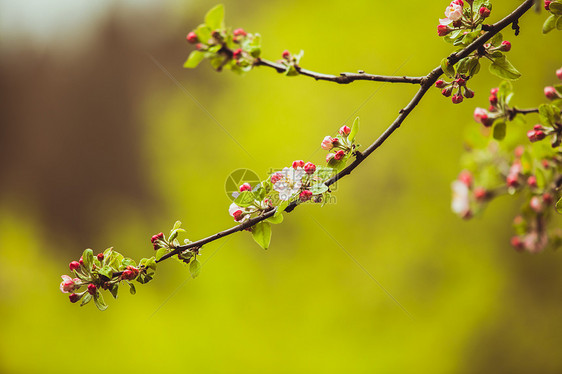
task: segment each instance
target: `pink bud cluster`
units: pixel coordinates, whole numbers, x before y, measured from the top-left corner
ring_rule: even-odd
[[[527,134],[528,139],[532,142],[536,142],[542,140],[546,137],[547,134],[545,132],[546,129],[541,125],[539,124],[535,124],[537,125],[534,125],[533,129],[528,131]]]
[[[491,195],[490,191],[483,187],[474,185],[474,178],[471,172],[467,170],[463,170],[452,184],[453,198],[451,207],[454,213],[455,213],[464,219],[468,219],[472,217],[474,208],[480,209],[482,204],[490,199]]]
[[[436,87],[442,90],[441,92],[443,96],[448,97],[452,96],[452,102],[455,104],[461,103],[464,97],[469,98],[473,98],[475,94],[473,91],[466,86],[467,78],[457,74],[457,78],[450,82],[439,79],[435,84]]]
[[[498,102],[498,96],[499,88],[492,88],[490,92],[489,101],[490,104],[488,110],[481,108],[477,107],[474,112],[473,116],[475,121],[482,124],[483,126],[488,127],[492,126],[495,120],[501,117],[505,114],[502,112]]]
[[[440,36],[444,36],[456,30],[468,30],[473,29],[475,25],[481,24],[485,18],[489,17],[491,10],[485,6],[480,7],[477,12],[464,11],[464,1],[460,0],[453,0],[445,10],[445,18],[439,19],[439,24],[437,28],[438,34]],[[472,6],[473,1],[466,1]]]
[[[323,140],[321,144],[321,148],[325,150],[332,151],[326,157],[326,162],[330,162],[332,159],[338,161],[342,160],[353,148],[354,146],[348,138],[351,132],[351,127],[344,125],[338,131],[340,137],[334,138],[330,136],[326,136]]]
[[[153,245],[154,250],[157,250],[162,247],[162,242],[164,239],[164,234],[161,232],[157,234],[152,236],[151,238],[151,242]]]

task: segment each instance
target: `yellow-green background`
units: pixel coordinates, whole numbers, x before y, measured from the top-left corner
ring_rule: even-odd
[[[21,76],[30,80],[14,84],[47,101],[51,90],[32,81],[46,60],[52,68],[52,88],[74,75],[88,74],[92,87],[76,84],[66,95],[79,92],[80,109],[59,100],[36,110],[36,98],[23,94],[16,115],[2,121],[3,130],[17,131],[22,145],[3,157],[2,195],[0,199],[0,371],[4,373],[137,372],[177,373],[405,373],[562,372],[562,282],[560,253],[520,254],[510,249],[511,220],[518,208],[518,200],[504,197],[493,203],[482,217],[466,223],[450,213],[450,183],[457,175],[464,131],[473,125],[474,106],[486,106],[488,90],[500,82],[485,70],[470,84],[477,96],[457,106],[432,89],[393,137],[338,186],[336,205],[299,207],[274,229],[270,250],[262,250],[243,232],[203,247],[201,277],[191,280],[187,268],[173,260],[160,264],[154,282],[138,287],[136,297],[124,292],[102,313],[92,305],[80,308],[59,291],[60,275],[69,273],[67,264],[89,246],[98,251],[111,246],[136,259],[152,255],[149,236],[169,229],[176,219],[182,220],[192,241],[233,225],[223,184],[230,171],[248,167],[264,177],[268,169],[284,167],[297,158],[321,163],[326,153],[318,148],[321,140],[357,115],[361,117],[360,143],[368,145],[383,131],[415,92],[416,86],[359,82],[342,86],[301,77],[288,78],[262,67],[242,77],[228,72],[214,73],[206,61],[195,71],[180,68],[191,49],[183,39],[215,2],[165,1],[138,8],[122,1],[104,11],[82,37],[80,25],[73,25],[64,36],[38,41],[29,35],[3,34],[3,47],[8,68],[22,63]],[[263,34],[263,57],[276,60],[284,49],[305,51],[302,66],[326,73],[363,69],[370,73],[425,75],[452,49],[435,34],[447,2],[331,1],[225,1],[227,25]],[[562,66],[562,32],[540,35],[544,14],[529,13],[520,21],[521,36],[504,33],[514,46],[508,57],[524,74],[516,84],[515,105],[528,108],[543,101],[542,87],[555,83],[554,71]],[[105,113],[121,110],[126,105],[130,127],[121,132],[118,124],[99,132]],[[65,167],[50,161],[28,170],[21,156],[38,159],[57,151]],[[42,113],[29,120],[28,111],[60,112],[55,135],[41,119]],[[521,2],[496,0],[491,20],[499,19]],[[219,126],[152,61],[151,55],[219,122]],[[61,176],[49,185],[60,194],[57,203],[41,204],[52,197],[42,192],[44,177]],[[70,161],[91,153],[97,156],[86,165]],[[409,313],[412,318],[370,277],[374,277]],[[101,71],[111,84],[96,86]],[[250,154],[245,153],[220,127],[224,127]],[[110,96],[128,82],[123,94]],[[90,180],[90,167],[101,177]],[[62,210],[68,212],[65,219],[56,219]],[[3,98],[15,94],[4,87]],[[116,173],[125,186],[113,182]],[[129,170],[132,176],[110,171]],[[128,193],[129,185],[142,191]],[[89,115],[102,119],[93,124]]]

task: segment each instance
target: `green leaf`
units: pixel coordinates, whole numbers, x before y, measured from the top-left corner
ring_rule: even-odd
[[[93,250],[91,249],[86,249],[83,253],[82,257],[85,268],[90,270],[93,264]]]
[[[273,216],[266,219],[267,222],[274,224],[279,224],[283,222],[284,218],[285,217],[281,214],[279,215],[273,215]]]
[[[160,258],[164,256],[164,255],[168,253],[168,249],[163,247],[159,249],[158,249],[155,256],[156,260],[160,260]]]
[[[255,241],[264,249],[268,249],[271,239],[271,227],[269,223],[263,221],[256,224],[252,227],[252,235]]]
[[[282,214],[286,208],[289,204],[289,202],[287,199],[286,201],[282,201],[278,206],[276,212],[275,211],[274,217],[276,217]]]
[[[510,81],[502,81],[499,86],[498,89],[498,95],[497,93],[498,101],[501,103],[509,104],[513,96],[513,87]]]
[[[200,262],[196,259],[194,259],[194,260],[190,262],[190,266],[189,268],[192,278],[196,278],[199,274],[201,270],[201,266]]]
[[[495,121],[494,127],[493,130],[493,138],[500,141],[504,139],[506,134],[506,123],[503,121]]]
[[[562,196],[557,202],[555,206],[557,212],[561,214],[562,214]]]
[[[92,295],[88,293],[86,293],[83,298],[82,302],[81,302],[80,306],[84,306],[85,305],[89,302],[91,301],[92,297]]]
[[[177,220],[174,224],[172,230],[170,231],[173,231],[181,228],[181,223],[182,225],[181,221]]]
[[[117,299],[118,293],[118,284],[113,284],[113,285],[109,290],[112,295],[115,299]]]
[[[202,24],[197,27],[197,29],[193,32],[195,32],[197,36],[199,41],[205,44],[208,44],[210,37],[211,39],[211,34],[212,30],[206,25]]]
[[[521,74],[503,55],[502,57],[496,58],[489,68],[490,72],[495,75],[501,78],[511,80],[515,80],[519,78]]]
[[[132,266],[136,267],[136,263],[133,259],[129,258],[124,258],[121,262],[121,268],[126,268],[128,266]]]
[[[558,30],[562,30],[562,16],[558,16],[557,20],[556,21],[556,27]]]
[[[127,282],[130,288],[130,293],[133,295],[137,294],[136,293],[136,289],[133,283]]]
[[[550,12],[556,15],[562,15],[562,3],[558,2],[551,2],[549,8]]]
[[[359,117],[357,117],[354,121],[349,135],[348,136],[348,140],[351,142],[353,142],[359,130],[359,123],[360,125]]]
[[[558,84],[553,86],[558,93],[562,95],[562,84]]]
[[[113,270],[109,265],[105,265],[105,266],[98,270],[98,274],[102,275],[110,279],[113,277]]]
[[[560,116],[560,113],[557,107],[553,106],[549,104],[541,104],[539,107],[539,118],[540,120],[544,125],[553,126],[557,121]]]
[[[224,13],[224,8],[222,4],[219,4],[208,11],[205,17],[205,24],[212,30],[220,29],[223,27]]]
[[[94,302],[97,308],[101,311],[102,311],[106,310],[108,306],[107,305],[104,300],[102,295],[100,292],[96,292],[96,294],[92,297],[94,298]]]
[[[447,58],[444,58],[441,62],[441,67],[443,71],[449,78],[453,78],[455,75],[455,69],[453,65],[450,65],[450,64]]]
[[[252,191],[242,191],[234,201],[235,204],[241,207],[246,207],[251,206],[254,202],[256,198]]]
[[[551,31],[555,28],[559,17],[553,14],[551,14],[545,21],[542,28],[542,33],[545,34]]]
[[[205,57],[205,53],[201,51],[195,50],[196,51],[192,51],[183,66],[185,68],[196,68],[199,64],[204,58]]]
[[[317,195],[322,194],[328,191],[329,188],[323,183],[318,183],[320,184],[313,185],[310,189],[313,195]]]

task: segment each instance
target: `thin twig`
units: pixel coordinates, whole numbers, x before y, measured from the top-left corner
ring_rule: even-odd
[[[421,84],[423,77],[392,76],[388,76],[368,74],[362,71],[358,73],[352,73],[344,72],[339,75],[332,75],[320,73],[305,69],[299,66],[295,66],[295,68],[299,74],[313,78],[316,80],[321,80],[333,82],[341,84],[347,84],[352,82],[361,80],[383,82],[400,83]],[[287,69],[286,65],[259,58],[253,66],[266,66],[274,69],[279,73],[285,73]]]
[[[407,106],[400,110],[399,114],[392,124],[382,133],[380,137],[361,153],[357,153],[354,161],[324,184],[329,186],[349,174],[386,141],[391,134],[399,128],[402,123],[417,105],[426,93],[443,73],[440,65],[419,80],[421,86]],[[465,48],[448,56],[449,63],[453,65],[473,52],[483,45],[502,29],[516,21],[532,7],[534,0],[526,0],[510,14],[495,24],[486,26],[486,32]],[[179,246],[156,261],[160,262],[179,253],[192,248],[197,248],[216,240],[232,234],[249,228],[257,223],[273,216],[278,208],[275,208],[249,220],[241,224],[186,245]],[[320,74],[306,71],[308,75],[320,80],[327,80],[339,83],[350,83],[348,82],[337,82],[339,77]],[[272,67],[279,72],[285,72],[284,66],[260,59],[260,65]],[[284,211],[290,212],[299,204],[293,201]],[[401,82],[412,83],[405,80]]]

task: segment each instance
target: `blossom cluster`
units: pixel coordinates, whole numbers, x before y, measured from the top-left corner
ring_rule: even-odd
[[[487,128],[493,128],[493,139],[487,139],[475,133],[467,144],[469,151],[463,159],[465,169],[452,184],[453,197],[451,207],[454,213],[466,219],[479,215],[490,200],[501,195],[523,195],[524,201],[521,212],[514,220],[514,227],[517,234],[510,241],[515,249],[535,253],[540,252],[549,247],[555,248],[562,245],[562,231],[556,228],[549,229],[549,222],[554,211],[562,212],[562,202],[560,190],[562,183],[562,156],[559,148],[562,138],[562,99],[551,94],[546,96],[550,102],[539,105],[538,109],[520,111],[509,105],[513,97],[512,87],[509,82],[502,82],[499,87],[491,90],[488,109],[476,108],[474,115],[475,120],[483,125],[484,134],[491,132]],[[540,122],[525,134],[521,131],[524,127],[525,120],[522,113],[528,115],[538,113]],[[520,126],[513,126],[513,131],[506,135],[506,122],[514,121]],[[562,93],[562,85],[554,85],[557,94]],[[562,79],[562,68],[556,72],[557,78]],[[548,137],[552,139],[550,143],[540,141]]]
[[[118,290],[120,283],[124,281],[130,286],[131,293],[135,293],[135,287],[130,281],[136,280],[141,283],[145,283],[150,280],[156,266],[154,258],[148,259],[142,259],[138,267],[134,260],[125,257],[111,248],[107,248],[103,253],[99,253],[94,257],[92,249],[86,249],[78,261],[73,261],[69,263],[69,269],[74,276],[62,275],[63,280],[60,285],[61,292],[70,294],[69,298],[72,303],[82,300],[81,306],[93,300],[99,310],[105,310],[107,306],[100,291],[107,290],[117,299]]]
[[[224,9],[222,5],[218,5],[210,10],[205,17],[205,23],[198,26],[195,30],[188,33],[186,39],[190,44],[195,44],[196,50],[192,51],[184,65],[187,68],[195,68],[204,59],[208,59],[211,65],[215,70],[221,71],[224,67],[236,72],[241,73],[251,70],[259,57],[261,52],[261,38],[259,34],[255,34],[249,33],[240,27],[233,30],[224,26]]]
[[[454,0],[447,6],[445,13],[445,18],[439,19],[439,24],[437,28],[438,34],[440,36],[445,36],[455,31],[462,32],[466,30],[474,30],[491,14],[491,5],[488,1]],[[468,6],[465,7],[465,1]]]

